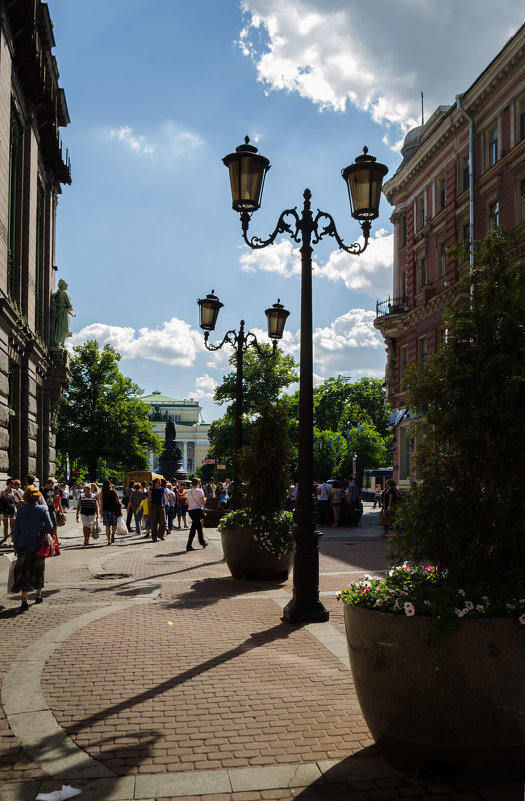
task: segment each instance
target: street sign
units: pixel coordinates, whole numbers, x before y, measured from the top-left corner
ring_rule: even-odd
[[[216,460],[214,459],[204,459],[203,462],[203,464],[210,464],[214,465]]]

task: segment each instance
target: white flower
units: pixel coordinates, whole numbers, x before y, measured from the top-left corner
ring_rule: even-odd
[[[519,617],[519,622],[523,625],[525,625],[525,613]]]
[[[459,609],[455,609],[455,612],[458,617],[463,617],[464,615],[463,611]]]
[[[462,611],[463,611],[464,615],[467,615],[469,611],[469,608],[465,607],[464,607]]]
[[[507,603],[506,605],[509,610],[513,610],[515,609],[515,605]]]
[[[466,609],[470,611],[472,611],[474,608],[474,604],[470,601],[466,601],[465,604]]]
[[[483,613],[484,611],[485,613],[485,607],[482,605],[476,605],[476,610]]]
[[[458,589],[458,594],[459,594],[464,597],[465,595],[466,597],[466,592],[462,589]]]
[[[428,606],[432,605],[431,604],[431,602],[427,600],[424,600],[424,604]]]
[[[414,616],[415,614],[415,608],[412,603],[408,602],[404,602],[404,608],[406,616]]]

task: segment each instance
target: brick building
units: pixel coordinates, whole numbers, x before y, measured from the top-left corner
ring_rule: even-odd
[[[469,259],[458,263],[447,254],[447,248],[456,241],[479,240],[493,227],[500,225],[511,228],[525,221],[525,24],[511,39],[466,92],[457,96],[454,105],[438,107],[427,122],[407,134],[402,151],[403,160],[396,173],[384,186],[385,196],[394,208],[392,218],[394,233],[393,297],[377,304],[376,328],[381,331],[387,346],[386,386],[388,399],[392,407],[394,479],[406,487],[413,478],[413,430],[406,407],[408,394],[403,389],[403,372],[408,361],[424,363],[431,354],[437,351],[446,334],[443,324],[443,311],[458,298],[457,279],[470,271]]]
[[[54,474],[55,442],[52,426],[53,413],[69,377],[67,355],[63,349],[50,352],[50,301],[55,288],[55,227],[57,200],[63,183],[70,184],[70,169],[59,139],[59,128],[69,123],[65,92],[58,86],[59,74],[52,50],[55,44],[48,6],[40,0],[13,0],[1,4],[0,39],[0,481],[9,474],[21,477],[30,470],[42,480]]]

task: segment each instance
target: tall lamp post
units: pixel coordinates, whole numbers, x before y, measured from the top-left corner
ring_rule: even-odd
[[[229,330],[218,345],[213,345],[208,342],[209,335],[215,328],[219,312],[223,305],[213,291],[204,298],[198,300],[200,316],[200,326],[205,332],[204,339],[205,347],[212,352],[221,349],[225,343],[231,344],[236,351],[236,390],[234,428],[233,487],[232,507],[236,509],[241,506],[240,461],[242,445],[243,383],[243,353],[250,347],[255,347],[261,357],[272,357],[275,353],[277,342],[282,338],[286,320],[290,313],[279,301],[265,311],[267,319],[268,335],[273,342],[273,348],[271,353],[265,353],[260,347],[255,334],[244,330],[245,320],[240,321],[239,331]]]
[[[307,188],[303,194],[303,209],[300,216],[295,208],[283,211],[272,234],[265,241],[255,236],[248,238],[248,229],[252,213],[260,207],[265,176],[270,166],[270,161],[259,153],[246,136],[245,142],[224,158],[223,162],[229,171],[233,209],[240,213],[243,240],[251,248],[255,250],[272,245],[278,234],[286,233],[301,246],[301,308],[298,496],[294,514],[295,525],[294,538],[296,543],[293,576],[293,597],[284,610],[284,618],[290,622],[312,622],[328,620],[329,614],[319,599],[319,563],[318,536],[313,488],[313,347],[312,324],[312,247],[326,236],[334,237],[340,249],[358,256],[367,248],[372,220],[378,217],[382,182],[388,168],[369,155],[366,147],[353,163],[341,171],[347,185],[352,216],[360,222],[365,244],[345,245],[336,228],[333,218],[329,213],[317,210],[315,218],[311,210],[311,192]]]

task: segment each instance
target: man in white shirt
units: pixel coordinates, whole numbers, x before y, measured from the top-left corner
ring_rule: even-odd
[[[318,520],[319,525],[329,525],[330,519],[330,511],[329,504],[331,492],[331,487],[325,480],[319,484],[317,490],[317,498]]]

